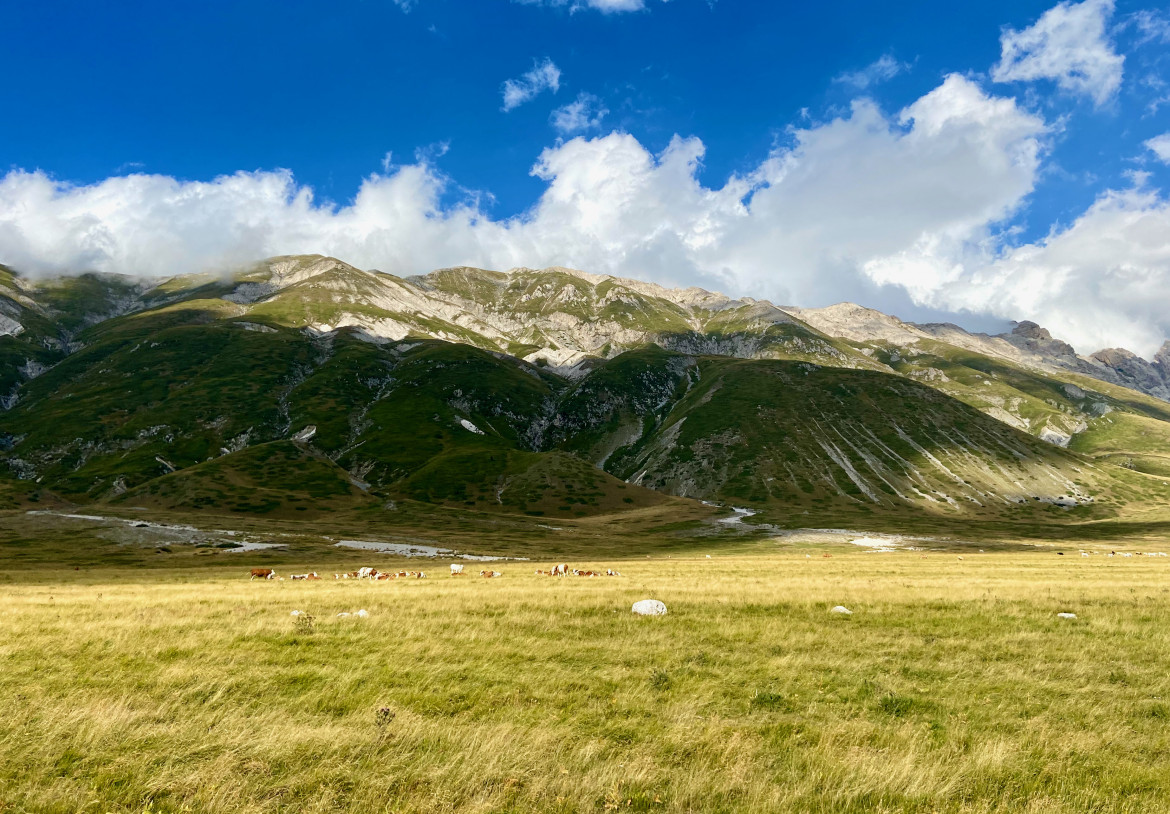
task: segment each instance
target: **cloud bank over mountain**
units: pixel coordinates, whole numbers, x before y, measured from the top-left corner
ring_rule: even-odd
[[[692,285],[809,307],[847,300],[896,311],[907,304],[936,313],[1039,322],[1084,352],[1121,345],[1149,358],[1170,334],[1170,204],[1138,168],[1123,189],[1104,189],[1083,212],[1033,241],[1020,240],[1019,219],[1045,171],[1052,144],[1067,125],[1062,116],[1050,121],[1032,105],[989,91],[978,76],[952,74],[900,111],[888,112],[864,94],[825,120],[801,119],[758,165],[713,184],[700,179],[706,147],[699,138],[676,136],[657,154],[622,129],[602,135],[603,100],[585,91],[549,116],[561,138],[537,155],[529,173],[545,185],[535,201],[516,217],[494,218],[481,193],[467,193],[426,154],[367,176],[353,200],[341,205],[320,201],[287,170],[241,172],[199,182],[155,174],[118,175],[90,185],[71,185],[40,171],[12,170],[0,180],[0,261],[33,274],[66,274],[94,270],[150,277],[226,269],[279,253],[322,253],[405,276],[455,264],[500,269],[562,265],[679,286]],[[1052,81],[1101,105],[1116,96],[1124,61],[1109,38],[1110,0],[1088,0],[1078,5],[1060,3],[1023,31],[1004,30],[1001,61],[990,72],[995,82]],[[501,87],[505,112],[561,86],[561,72],[549,58]],[[860,94],[909,68],[888,56],[833,83]],[[1145,143],[1151,164],[1168,155],[1164,134]],[[643,7],[641,3],[589,3],[603,10]]]

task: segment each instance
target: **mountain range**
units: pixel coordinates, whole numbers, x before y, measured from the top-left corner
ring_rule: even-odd
[[[1170,493],[1170,344],[1150,362],[1118,348],[1083,356],[1030,321],[995,337],[946,324],[914,324],[852,304],[805,309],[558,268],[498,272],[461,266],[406,279],[319,256],[275,257],[239,271],[145,281],[104,274],[35,280],[0,266],[0,447],[7,507],[22,508],[49,497],[72,504],[303,518],[353,514],[390,521],[402,502],[479,512],[570,518],[631,510],[682,498],[749,506],[784,524],[924,522],[975,518],[998,522],[1094,522],[1162,504]]]

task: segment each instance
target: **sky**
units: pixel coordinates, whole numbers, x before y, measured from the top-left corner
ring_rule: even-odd
[[[1123,346],[1151,359],[1170,332],[1170,6],[1124,0],[894,4],[839,0],[805,3],[722,0],[180,0],[108,3],[44,1],[0,4],[6,78],[0,88],[0,262],[34,276],[101,271],[153,277],[231,268],[277,254],[320,253],[403,276],[461,264],[500,269],[559,265],[807,307],[852,301],[917,321],[952,321],[974,330],[1000,331],[1016,319],[1037,321],[1084,352]]]

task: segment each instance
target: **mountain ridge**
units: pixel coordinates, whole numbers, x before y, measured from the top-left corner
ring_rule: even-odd
[[[493,271],[458,266],[407,279],[314,255],[273,258],[232,274],[177,277],[146,283],[94,277],[27,285],[12,278],[10,315],[23,329],[0,337],[0,371],[9,387],[0,418],[0,459],[17,482],[42,485],[72,502],[292,513],[309,497],[278,477],[268,486],[259,447],[285,443],[282,460],[311,472],[339,512],[386,519],[382,506],[413,501],[479,512],[571,517],[653,503],[638,487],[682,499],[740,503],[830,524],[880,517],[906,522],[974,515],[1051,522],[1108,517],[1148,499],[1170,472],[1170,403],[1088,375],[1094,368],[1033,323],[1020,323],[1012,335],[988,337],[943,324],[916,325],[851,303],[808,310],[564,269]]]

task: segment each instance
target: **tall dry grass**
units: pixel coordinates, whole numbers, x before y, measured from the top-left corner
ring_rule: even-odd
[[[112,572],[6,586],[0,608],[0,811],[173,811],[223,812],[458,811],[1142,812],[1170,810],[1170,559],[1001,554],[900,554],[775,555],[617,562],[622,579],[550,579],[531,575],[536,565],[505,565],[503,580],[447,577],[385,583],[248,582],[244,568],[212,574]],[[648,596],[666,601],[670,615],[647,620],[628,613],[631,602]],[[313,632],[298,631],[289,613],[298,608],[316,616]],[[335,614],[365,607],[370,619],[338,619]],[[837,603],[855,610],[849,618],[827,613]],[[1055,618],[1066,609],[1079,615],[1072,623]]]

